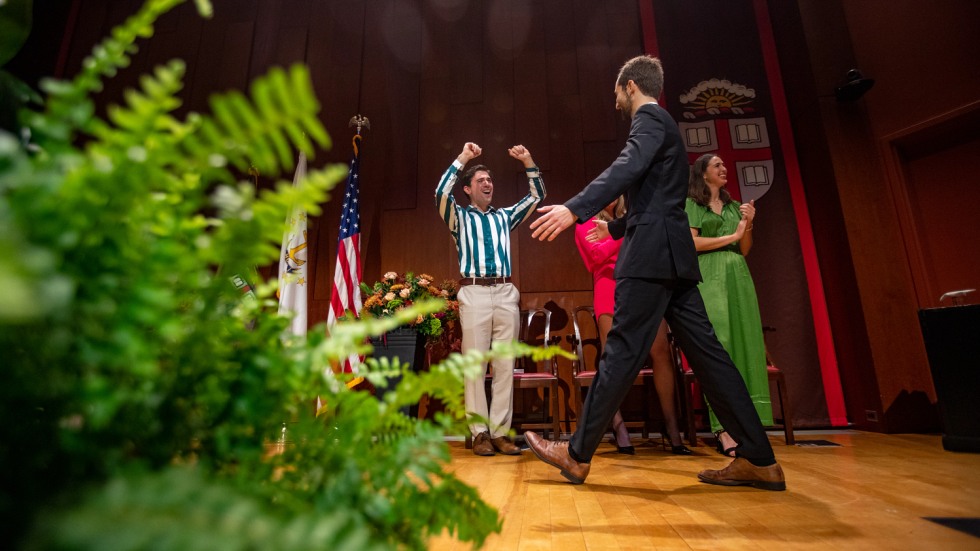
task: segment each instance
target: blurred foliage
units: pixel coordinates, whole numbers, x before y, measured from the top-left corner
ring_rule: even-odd
[[[18,52],[27,40],[32,27],[33,0],[1,0],[0,5],[0,68],[8,63]],[[6,70],[0,69],[0,129],[17,133],[19,129],[16,118],[16,113],[30,102],[39,103],[41,98],[31,87]]]
[[[33,0],[6,0],[0,3],[0,27],[4,32],[0,34],[0,66],[6,64],[20,49],[26,41],[30,32],[32,25]]]
[[[428,538],[446,531],[477,546],[501,526],[498,514],[448,469],[449,451],[443,435],[464,430],[461,378],[481,376],[482,364],[496,355],[556,354],[516,343],[487,353],[455,354],[424,373],[407,372],[401,364],[369,360],[364,370],[373,383],[400,372],[404,381],[381,400],[346,386],[351,376],[333,374],[337,359],[369,351],[368,339],[445,307],[444,301],[418,303],[390,318],[339,323],[329,335],[319,326],[305,339],[283,338],[289,320],[276,314],[273,282],[252,282],[259,300],[245,301],[230,280],[276,261],[288,211],[296,204],[316,216],[333,186],[347,175],[344,164],[314,170],[295,188],[288,179],[298,149],[310,156],[329,145],[306,67],[274,69],[254,82],[247,95],[235,92],[212,98],[208,113],[175,118],[185,67],[179,60],[154,69],[100,120],[91,98],[107,79],[128,65],[138,38],[152,36],[154,20],[180,0],[151,0],[96,47],[73,81],[43,81],[44,107],[20,117],[33,133],[30,145],[0,131],[0,438],[0,529],[6,544],[27,549],[424,549]],[[408,418],[398,410],[426,393],[447,406],[433,421]],[[237,176],[252,163],[277,181],[274,190],[261,191]],[[313,416],[315,396],[326,404]],[[196,0],[204,14],[211,10],[206,0]]]

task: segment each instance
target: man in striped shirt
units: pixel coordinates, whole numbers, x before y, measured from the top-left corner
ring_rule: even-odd
[[[481,148],[475,143],[467,142],[458,156],[441,178],[435,192],[436,204],[456,243],[461,277],[458,295],[462,333],[462,349],[464,353],[472,349],[489,350],[492,342],[508,342],[518,338],[520,293],[511,282],[512,269],[510,233],[529,217],[546,194],[539,170],[527,149],[519,144],[507,150],[510,156],[523,163],[527,174],[530,192],[513,206],[498,209],[490,206],[494,188],[492,176],[488,168],[482,165],[471,166],[460,177],[460,172],[467,163],[481,154]],[[482,418],[469,426],[473,439],[473,451],[476,455],[491,456],[497,451],[510,455],[520,454],[520,450],[509,437],[513,410],[513,359],[499,359],[493,361],[492,396],[488,406],[483,377],[465,381],[464,399],[467,412]],[[464,193],[469,197],[469,206],[459,206],[451,193],[458,179],[462,180]]]

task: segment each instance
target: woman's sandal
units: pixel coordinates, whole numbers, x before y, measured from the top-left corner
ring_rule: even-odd
[[[714,433],[716,440],[716,450],[721,454],[730,457],[736,457],[735,451],[737,447],[737,442],[734,446],[727,448],[723,448],[723,445],[721,435],[723,434],[727,434],[725,430],[721,430]]]

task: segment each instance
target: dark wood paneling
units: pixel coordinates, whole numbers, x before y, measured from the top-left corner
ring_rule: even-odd
[[[216,7],[214,18],[204,23],[200,46],[193,67],[189,67],[189,93],[188,106],[192,111],[208,111],[208,97],[217,92],[247,89],[252,37],[255,27],[256,1],[243,1],[238,3],[234,9]]]
[[[902,163],[904,170],[909,202],[914,212],[908,223],[914,226],[918,248],[926,269],[916,284],[920,308],[928,308],[949,305],[951,301],[940,303],[939,298],[943,293],[963,289],[980,289],[980,239],[963,239],[964,225],[975,219],[977,206],[973,200],[950,200],[954,198],[968,198],[976,195],[977,185],[974,179],[964,177],[966,159],[980,160],[980,142],[977,138],[977,126],[971,124],[958,130],[951,129],[937,140],[923,135],[929,143],[918,143],[914,140],[902,149]],[[980,303],[980,295],[974,294],[966,298],[967,303]],[[980,119],[980,109],[971,118]]]
[[[530,150],[535,161],[543,173],[547,190],[549,172],[552,166],[548,127],[548,111],[542,107],[548,104],[548,85],[547,76],[549,61],[546,50],[546,36],[548,25],[547,14],[540,3],[519,2],[513,14],[515,31],[515,47],[521,50],[519,62],[513,64],[514,76],[513,86],[514,96],[514,138],[516,142],[526,146]]]
[[[385,125],[384,132],[377,133],[385,145],[384,174],[379,183],[384,186],[384,209],[412,209],[416,207],[417,185],[420,76],[422,58],[427,50],[423,20],[417,5],[404,2],[391,2],[386,4],[380,14],[375,32],[381,41],[369,40],[364,69],[365,79],[362,92],[365,108],[381,115],[381,124]]]
[[[552,164],[547,176],[548,197],[543,203],[547,205],[562,204],[581,190],[583,184],[582,133],[580,114],[580,98],[576,95],[551,96],[547,105],[550,131],[550,149],[552,153]],[[521,253],[537,261],[522,263],[522,290],[533,292],[583,290],[591,289],[591,280],[568,278],[568,267],[582,264],[574,243],[573,231],[568,230],[551,242],[542,242],[532,239],[530,231],[519,232]]]
[[[610,26],[605,3],[586,0],[575,0],[572,4],[575,17],[576,43],[576,52],[581,110],[580,115],[585,141],[610,140],[617,138],[616,123],[617,112],[613,109],[613,91],[618,67],[624,60],[612,57],[613,52],[611,47]]]
[[[256,27],[252,45],[252,53],[250,61],[250,80],[267,72],[272,66],[287,66],[299,61],[304,61],[307,48],[308,35],[311,29],[310,17],[312,13],[313,0],[282,0],[277,2],[260,2],[256,16]]]
[[[89,55],[95,45],[104,39],[111,27],[107,19],[107,14],[111,3],[101,0],[82,0],[78,18],[74,21],[75,25],[71,32],[72,42],[67,58],[64,75],[58,75],[59,77],[70,78],[77,74],[82,64],[82,60]]]
[[[321,166],[326,163],[349,163],[352,153],[352,138],[355,129],[349,127],[349,120],[358,113],[365,10],[362,1],[331,2],[313,2],[310,12],[305,58],[309,67],[314,90],[321,104],[320,119],[331,137],[332,145],[329,151],[319,154],[311,166]],[[309,277],[313,284],[311,290],[309,319],[311,323],[326,320],[332,289],[333,271],[336,261],[341,202],[332,200],[323,205],[323,214],[309,220],[309,248],[313,252]],[[365,163],[371,163],[376,149],[372,131],[363,129],[364,138],[361,149]],[[369,212],[362,219],[362,237],[370,232],[366,229],[374,214]],[[341,181],[331,196],[336,197],[344,192],[345,182]]]
[[[190,110],[189,101],[190,91],[195,85],[196,80],[191,77],[196,69],[198,54],[200,47],[205,20],[198,14],[193,4],[184,4],[162,17],[158,23],[154,39],[148,42],[143,49],[147,67],[163,64],[173,59],[182,59],[185,65],[185,86],[181,93],[183,104],[176,112],[182,116]]]
[[[950,0],[926,4],[913,0],[868,0],[860,2],[841,2],[857,65],[841,67],[830,77],[843,80],[845,71],[856,66],[876,81],[875,87],[863,98],[876,136],[893,134],[938,117],[980,99],[980,72],[975,68],[980,55],[980,3],[973,0]]]
[[[453,23],[432,30],[436,32],[447,32],[450,38],[450,51],[432,53],[437,56],[445,55],[448,66],[451,70],[452,78],[449,83],[450,101],[453,105],[479,103],[484,101],[483,94],[484,78],[483,67],[485,47],[485,10],[483,1],[464,2],[465,9]]]
[[[546,47],[548,56],[547,73],[548,93],[552,96],[559,96],[579,93],[574,12],[568,8],[568,2],[564,0],[551,0],[546,3],[547,9],[545,29]]]

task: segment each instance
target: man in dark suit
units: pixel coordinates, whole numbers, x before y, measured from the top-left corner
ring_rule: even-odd
[[[538,208],[543,215],[531,224],[534,238],[550,241],[574,223],[588,220],[612,200],[625,193],[629,207],[628,215],[608,228],[614,238],[624,238],[615,271],[616,284],[613,322],[596,376],[583,407],[577,429],[568,442],[547,441],[531,431],[524,434],[532,450],[540,459],[555,467],[572,483],[581,484],[588,474],[592,458],[612,418],[638,374],[663,318],[667,321],[724,428],[737,440],[736,459],[724,469],[702,471],[698,476],[702,482],[724,485],[748,485],[769,490],[785,490],[785,480],[739,372],[718,340],[708,320],[697,285],[701,278],[696,252],[684,207],[689,173],[686,152],[677,125],[656,100],[663,88],[663,72],[659,59],[641,55],[626,62],[619,73],[615,88],[616,108],[633,120],[626,145],[613,164],[566,204]]]

